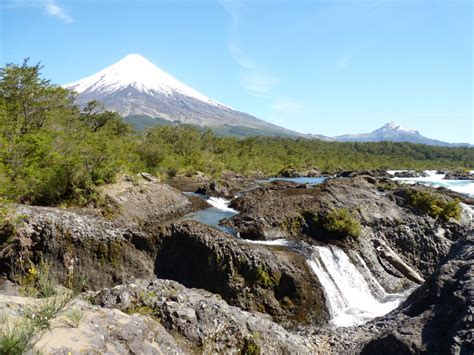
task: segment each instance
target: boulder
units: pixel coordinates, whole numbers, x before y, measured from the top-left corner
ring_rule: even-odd
[[[474,175],[467,171],[461,171],[459,172],[448,172],[443,179],[450,180],[474,180]]]
[[[417,354],[421,353],[440,354],[474,354],[474,339],[473,335],[474,323],[474,277],[474,232],[455,243],[441,264],[422,286],[418,289],[405,301],[403,305],[386,317],[385,322],[389,323],[385,330],[362,346],[361,354],[372,354],[376,353],[393,354]]]
[[[83,275],[86,288],[98,289],[114,285],[136,277],[145,278],[153,276],[154,264],[154,258],[148,254],[150,241],[147,236],[139,232],[134,232],[120,227],[102,217],[64,210],[58,208],[34,207],[19,205],[14,208],[15,219],[18,220],[8,234],[0,234],[0,270],[14,280],[32,266],[44,261],[50,263],[50,271],[60,282],[65,282],[71,269],[78,275]]]
[[[395,172],[394,177],[399,178],[411,178],[428,177],[429,175],[423,171],[419,170],[413,171],[415,170],[409,170],[411,171],[407,171]]]
[[[358,176],[368,176],[375,177],[388,178],[391,176],[385,170],[377,169],[375,170],[353,170],[343,171],[337,174],[336,177],[351,178]]]
[[[231,196],[231,192],[232,188],[230,184],[224,181],[212,181],[206,183],[202,185],[195,191],[196,193],[208,196],[216,196],[227,197]]]
[[[196,222],[191,221],[171,225],[161,236],[156,258],[155,273],[160,278],[176,280],[187,287],[201,288],[220,295],[231,304],[246,310],[268,313],[278,322],[287,326],[311,324],[320,324],[327,319],[327,313],[324,296],[321,286],[308,267],[303,257],[285,248],[275,248],[271,250],[267,247],[253,244],[235,238],[230,235]]]
[[[242,177],[236,177],[232,175],[228,175],[227,179],[222,179],[209,181],[200,185],[195,191],[197,193],[209,196],[215,196],[220,197],[233,198],[234,196],[243,192],[249,191],[257,187],[257,185],[253,179],[249,179]]]
[[[95,304],[104,307],[104,309],[117,308],[129,314],[138,313],[144,313],[161,324],[169,334],[172,334],[185,352],[196,353],[211,353],[274,354],[291,353],[306,354],[318,352],[318,347],[308,339],[291,333],[280,326],[271,321],[270,317],[259,313],[250,313],[229,305],[217,295],[212,294],[203,290],[189,289],[178,283],[170,280],[136,280],[136,281],[94,293],[91,292],[84,296]]]
[[[150,227],[173,218],[179,217],[196,209],[189,199],[178,190],[166,184],[147,178],[130,181],[126,179],[121,179],[117,183],[104,186],[101,190],[101,198],[103,202],[99,206],[104,216],[123,226],[136,229],[144,227]]]

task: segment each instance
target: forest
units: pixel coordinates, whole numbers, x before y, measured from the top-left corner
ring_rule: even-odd
[[[219,136],[211,131],[187,125],[172,126],[162,125],[149,128],[143,131],[136,131],[116,113],[103,110],[98,102],[90,102],[84,109],[74,105],[74,93],[54,84],[41,76],[41,64],[30,65],[26,59],[21,65],[9,64],[0,70],[0,198],[6,201],[40,205],[83,204],[94,198],[98,186],[113,182],[121,174],[151,173],[165,179],[180,174],[191,175],[198,171],[217,177],[225,170],[230,170],[243,174],[250,174],[260,171],[268,175],[274,175],[287,166],[298,168],[312,166],[329,173],[345,170],[368,169],[403,169],[474,168],[474,148],[465,147],[451,148],[405,143],[380,142],[374,143],[342,143],[299,138],[257,137],[240,138]]]

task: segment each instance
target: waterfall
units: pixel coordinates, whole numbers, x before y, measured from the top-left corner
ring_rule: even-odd
[[[313,255],[308,261],[309,266],[315,273],[323,287],[327,300],[332,323],[337,327],[351,326],[361,324],[373,318],[384,315],[397,307],[404,298],[404,295],[400,294],[388,295],[383,289],[373,276],[374,280],[370,280],[377,288],[381,288],[381,299],[377,298],[372,292],[369,283],[343,250],[335,246],[315,246]]]
[[[207,202],[213,207],[219,210],[226,212],[230,212],[236,214],[239,212],[229,207],[230,201],[223,198],[217,197],[211,197],[207,199]]]

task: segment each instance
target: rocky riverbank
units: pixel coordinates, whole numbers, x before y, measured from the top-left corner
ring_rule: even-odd
[[[390,180],[384,172],[351,172],[318,185],[284,184],[258,184],[255,179],[229,174],[218,182],[203,176],[175,179],[172,187],[151,177],[127,178],[103,189],[100,202],[90,208],[73,210],[19,205],[12,206],[0,229],[0,271],[7,279],[0,288],[0,309],[13,320],[28,317],[25,305],[41,301],[18,296],[18,284],[41,262],[47,262],[51,276],[66,286],[72,271],[83,276],[81,296],[66,307],[80,309],[84,316],[80,325],[71,330],[59,320],[69,312],[66,308],[54,316],[50,328],[35,335],[35,349],[52,353],[72,351],[130,353],[190,352],[297,353],[359,352],[366,353],[418,353],[422,352],[463,353],[472,349],[472,216],[458,206],[458,200],[473,206],[472,199],[426,187],[401,185]],[[336,328],[332,325],[328,294],[307,263],[315,247],[333,245],[345,253],[356,268],[371,281],[368,285],[376,295],[375,287],[382,287],[388,294],[410,290],[422,284],[402,305],[389,314],[355,327]],[[239,233],[237,237],[197,222],[177,220],[182,216],[207,206],[201,199],[182,194],[181,190],[231,197],[238,195],[230,205],[240,213],[224,222]],[[287,243],[252,244],[247,239],[267,243],[284,239]],[[56,341],[65,336],[69,341]]]

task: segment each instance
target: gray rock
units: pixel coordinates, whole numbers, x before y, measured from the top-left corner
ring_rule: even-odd
[[[101,191],[103,202],[100,207],[103,215],[124,227],[137,230],[152,228],[161,223],[174,218],[179,217],[194,210],[192,202],[178,190],[166,184],[160,183],[154,180],[153,176],[145,174],[146,178],[130,182],[123,179],[114,184],[105,186]]]
[[[116,284],[135,277],[146,278],[153,276],[154,259],[149,253],[153,242],[148,236],[139,232],[133,232],[119,227],[114,223],[103,218],[83,213],[64,210],[58,208],[34,207],[18,205],[15,209],[15,214],[21,219],[1,246],[0,261],[2,272],[7,273],[12,280],[27,270],[32,265],[36,265],[42,260],[50,263],[50,271],[60,282],[65,282],[70,269],[74,270],[75,274],[85,276],[85,286],[98,289]]]
[[[183,347],[193,352],[206,353],[234,353],[243,352],[250,342],[262,353],[274,354],[287,353],[298,353],[302,354],[315,353],[318,349],[317,345],[305,338],[291,333],[271,321],[270,317],[257,313],[250,313],[229,305],[217,295],[201,290],[188,289],[176,282],[168,280],[155,280],[151,281],[137,280],[131,283],[85,295],[96,304],[108,308],[117,308],[128,313],[138,310],[147,310],[153,319],[158,319],[168,332],[175,335],[175,339],[179,339]]]
[[[388,179],[364,175],[343,179],[329,179],[322,184],[307,189],[268,187],[260,187],[232,201],[231,206],[241,212],[223,223],[237,230],[244,239],[269,239],[283,235],[289,238],[311,242],[335,243],[347,249],[359,248],[363,240],[370,241],[371,249],[376,248],[375,241],[381,239],[400,256],[402,260],[424,277],[432,273],[439,262],[447,253],[452,243],[469,230],[470,226],[466,219],[445,221],[416,213],[407,204],[403,195],[404,187]],[[345,208],[351,211],[355,219],[362,225],[362,233],[357,242],[351,238],[336,240],[330,238],[313,224],[310,217],[339,208]],[[361,255],[365,261],[373,265],[380,264],[377,259],[367,260],[365,251]],[[453,200],[451,196],[443,194],[445,200]],[[437,191],[433,189],[423,188],[429,191]]]
[[[411,171],[406,171],[396,172],[394,175],[394,177],[399,178],[411,178],[426,177],[429,175],[423,171],[417,170],[418,171],[409,170]]]
[[[384,332],[364,345],[362,349],[362,354],[382,353],[389,354],[403,353],[410,354],[424,353],[455,354],[474,354],[474,252],[474,231],[469,236],[458,241],[451,249],[442,263],[423,285],[419,288],[405,301],[403,305],[389,315],[385,321],[390,324]]]
[[[176,280],[188,287],[202,288],[220,295],[231,304],[246,310],[257,311],[268,313],[277,321],[287,326],[323,323],[327,318],[324,294],[319,283],[307,266],[304,257],[285,248],[270,248],[249,243],[197,222],[188,221],[172,225],[162,233],[156,257],[155,272],[159,278]]]

